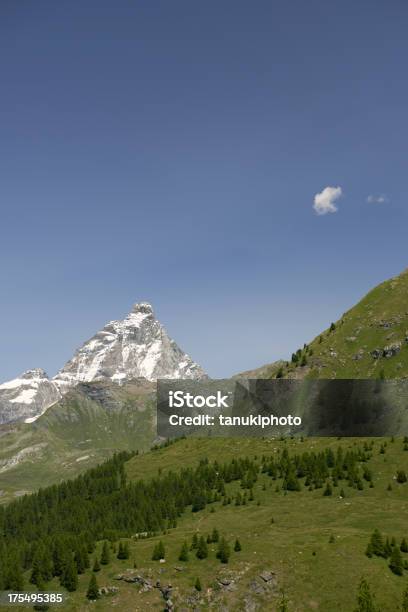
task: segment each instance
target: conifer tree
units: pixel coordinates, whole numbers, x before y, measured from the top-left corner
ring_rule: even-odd
[[[199,540],[196,555],[198,559],[204,559],[208,557],[208,547],[206,542],[203,536],[201,536]]]
[[[242,549],[240,542],[237,537],[237,539],[235,541],[234,547],[234,551],[237,552],[241,551]]]
[[[83,553],[79,548],[75,550],[74,557],[74,561],[76,565],[77,569],[77,573],[80,574],[84,573],[86,564]]]
[[[188,551],[188,547],[186,542],[184,541],[181,549],[180,552],[178,559],[183,562],[187,562],[189,558]]]
[[[230,549],[228,544],[225,538],[223,537],[222,537],[219,542],[217,554],[217,558],[222,562],[220,563],[228,563],[230,555]]]
[[[17,592],[20,592],[24,590],[24,578],[21,566],[19,560],[16,555],[11,555],[8,560],[8,564],[6,568],[5,583],[5,587],[9,590]]]
[[[97,557],[96,556],[94,561],[93,568],[93,572],[99,572],[101,568],[99,561]]]
[[[211,538],[213,543],[218,543],[219,539],[219,533],[217,529],[215,527],[212,532]]]
[[[123,558],[125,559],[129,559],[130,555],[129,544],[126,540],[123,545]]]
[[[66,561],[60,580],[62,586],[63,586],[70,592],[76,591],[78,584],[78,578],[75,564],[72,556],[69,556]]]
[[[405,537],[404,537],[401,542],[400,548],[401,552],[405,552],[404,553],[408,552],[408,544]]]
[[[160,540],[156,545],[154,548],[152,556],[152,560],[157,560],[164,559],[165,557],[165,548],[163,542]]]
[[[197,577],[195,583],[195,588],[199,593],[202,589],[201,583],[199,577]]]
[[[108,542],[105,540],[103,544],[100,562],[103,566],[109,564],[110,560],[110,552]]]
[[[91,577],[88,587],[86,595],[87,599],[92,600],[96,600],[99,596],[99,590],[95,574],[92,574]]]
[[[384,557],[386,556],[385,546],[383,540],[382,536],[378,529],[375,529],[370,539],[369,547],[372,554],[377,556]]]
[[[55,538],[52,554],[53,570],[53,576],[60,576],[62,573],[65,559],[67,555],[67,551],[66,550],[63,541],[59,538]]]
[[[403,573],[403,562],[400,550],[396,545],[392,549],[389,566],[392,572],[397,575],[402,575]]]
[[[374,597],[371,593],[370,587],[366,580],[362,578],[359,585],[358,589],[357,600],[357,608],[355,608],[354,612],[378,612],[375,602]]]
[[[329,481],[327,481],[325,491],[324,489],[323,496],[331,496],[332,494],[332,489],[331,485]]]
[[[191,550],[193,550],[197,548],[198,544],[198,537],[197,533],[194,533],[193,538],[192,536]]]
[[[124,542],[120,541],[119,544],[117,556],[118,559],[123,559],[121,560],[128,559],[130,555],[130,554],[128,542]]]

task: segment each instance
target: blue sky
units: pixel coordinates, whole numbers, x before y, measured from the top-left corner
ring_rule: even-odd
[[[404,1],[220,1],[215,2],[106,0],[21,2],[2,0],[0,8],[0,230],[0,380],[6,380],[31,367],[43,367],[53,375],[79,345],[110,319],[123,317],[135,301],[151,300],[157,315],[177,342],[213,376],[225,376],[286,356],[337,318],[372,286],[407,267],[407,200],[408,84],[403,72],[408,58],[408,4]],[[314,197],[327,187],[342,188],[336,211],[318,215],[313,208]],[[331,203],[323,194],[323,208]]]

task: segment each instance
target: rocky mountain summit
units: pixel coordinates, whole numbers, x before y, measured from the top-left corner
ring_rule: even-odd
[[[40,415],[71,388],[82,382],[108,381],[119,384],[138,378],[143,378],[152,381],[162,378],[200,379],[206,377],[205,373],[168,335],[161,323],[156,319],[151,305],[144,302],[135,305],[125,319],[110,322],[83,345],[53,379],[49,379],[44,371],[39,369],[31,370],[13,380],[0,385],[0,424],[23,419],[30,422]]]

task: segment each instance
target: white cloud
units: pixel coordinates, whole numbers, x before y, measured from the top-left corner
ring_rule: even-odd
[[[335,203],[342,195],[342,190],[340,186],[336,187],[327,186],[319,193],[314,196],[314,202],[313,207],[317,215],[324,215],[328,213],[335,213],[338,209]]]
[[[389,201],[388,197],[384,194],[376,195],[372,195],[372,194],[368,196],[366,200],[369,203],[385,203]]]

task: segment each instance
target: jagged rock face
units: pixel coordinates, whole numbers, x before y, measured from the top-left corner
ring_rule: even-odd
[[[53,379],[49,379],[44,371],[39,369],[29,371],[16,379],[0,385],[0,424],[23,419],[30,421],[34,420],[71,388],[81,382],[109,381],[121,384],[141,377],[153,382],[159,378],[174,378],[197,379],[206,378],[205,372],[170,339],[162,325],[155,318],[151,305],[146,303],[136,304],[124,320],[112,321],[83,345]]]
[[[110,322],[99,332],[82,346],[53,380],[62,387],[78,383],[105,380],[121,383],[136,378],[143,377],[149,380],[155,380],[159,378],[178,378],[197,379],[205,377],[204,371],[170,339],[162,325],[155,319],[151,305],[146,303],[136,304],[124,320]]]
[[[44,412],[47,408],[60,399],[61,395],[57,384],[50,380],[44,370],[40,369],[34,369],[26,372],[16,379],[7,382],[0,385],[0,424],[12,421],[21,420],[25,420],[29,422],[37,417]]]

